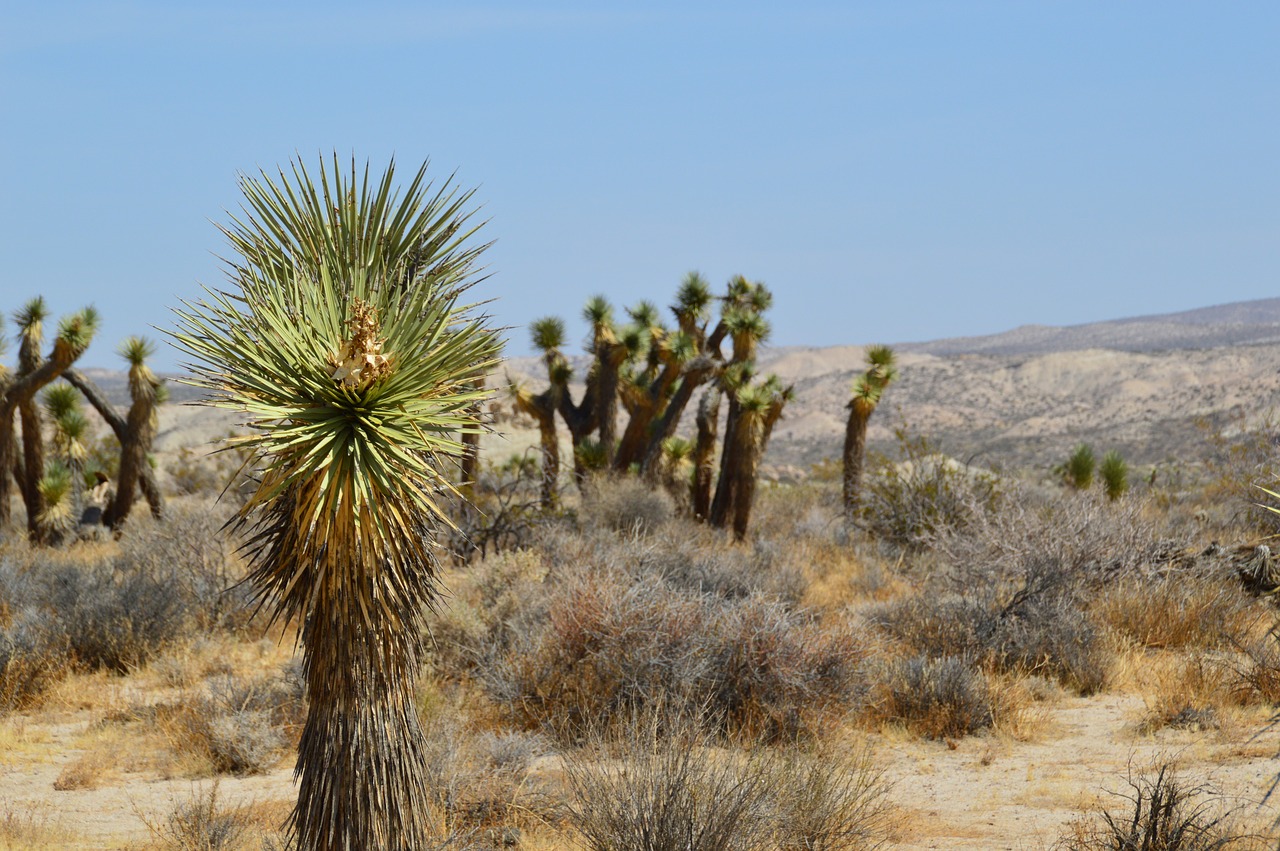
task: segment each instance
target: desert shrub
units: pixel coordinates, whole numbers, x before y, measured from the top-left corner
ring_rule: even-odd
[[[49,613],[35,608],[25,608],[0,619],[0,715],[29,707],[50,687],[65,677],[71,671],[71,657],[66,637],[60,626]]]
[[[477,734],[468,730],[459,712],[452,708],[434,716],[424,727],[423,741],[427,765],[426,782],[434,797],[437,838],[443,841],[452,835],[454,844],[468,840],[482,841],[486,836],[500,839],[518,836],[520,826],[534,813],[547,809],[544,793],[531,778],[534,761],[549,750],[549,743],[540,735],[523,731],[483,732]]]
[[[78,663],[92,669],[102,668],[122,673],[142,664],[163,644],[176,638],[190,620],[189,601],[172,578],[173,568],[153,571],[150,565],[139,565],[125,561],[92,563],[84,565],[63,561],[49,564],[43,571],[43,576],[50,584],[46,591],[46,605],[62,622],[69,645]]]
[[[240,775],[266,772],[278,762],[285,747],[300,729],[305,710],[301,679],[286,672],[277,676],[252,679],[231,675],[210,678],[203,695],[178,707],[171,707],[164,719],[176,751],[196,754],[207,760],[213,771]]]
[[[215,782],[208,788],[195,790],[188,800],[178,802],[169,813],[159,816],[152,816],[139,812],[140,816],[154,839],[167,851],[239,851],[250,848],[250,830],[252,822],[246,807],[225,807],[220,800],[218,786]]]
[[[890,662],[872,688],[872,697],[868,712],[871,720],[901,724],[917,734],[935,739],[965,736],[991,727],[995,719],[991,690],[982,674],[973,670],[964,660],[954,657],[930,658],[925,655]]]
[[[246,622],[251,611],[251,591],[247,585],[241,585],[243,566],[235,552],[235,541],[224,531],[225,511],[203,501],[177,501],[171,503],[165,521],[157,522],[148,518],[136,518],[120,543],[119,568],[126,572],[162,577],[176,587],[199,626],[205,629],[240,626]]]
[[[1224,807],[1208,787],[1187,785],[1180,780],[1171,765],[1164,763],[1145,775],[1128,777],[1129,793],[1117,793],[1126,803],[1121,809],[1101,811],[1091,818],[1078,820],[1070,826],[1069,831],[1054,847],[1063,851],[1239,851],[1275,846],[1263,843],[1261,837],[1240,831],[1233,825],[1230,808]]]
[[[794,559],[795,549],[785,550],[772,541],[758,537],[749,549],[724,547],[721,536],[711,533],[704,527],[690,523],[681,533],[649,542],[642,547],[628,541],[616,543],[614,562],[620,565],[632,563],[635,576],[655,575],[677,590],[695,593],[707,593],[731,600],[759,596],[791,605],[798,603],[808,586],[802,568]]]
[[[1065,582],[1097,587],[1118,577],[1160,574],[1186,565],[1189,541],[1180,529],[1174,538],[1156,526],[1144,500],[1136,499],[1109,502],[1095,492],[1061,492],[1048,501],[1028,490],[1011,486],[996,510],[975,513],[969,526],[940,536],[934,543],[957,585],[966,586],[993,578],[1017,579],[1050,564]]]
[[[1123,577],[1107,585],[1095,598],[1092,608],[1102,622],[1116,632],[1145,647],[1160,648],[1200,647],[1219,648],[1231,646],[1249,631],[1257,616],[1256,604],[1237,583],[1221,576],[1188,570],[1154,577],[1137,576]]]
[[[893,637],[932,661],[951,656],[996,671],[1051,677],[1079,694],[1092,694],[1103,687],[1112,652],[1082,608],[1071,587],[1056,580],[1051,568],[1040,568],[1014,588],[1002,588],[991,581],[960,594],[924,593],[883,606],[869,615],[871,621]]]
[[[662,490],[651,487],[636,477],[596,476],[591,482],[585,495],[580,513],[580,520],[586,528],[605,528],[629,534],[646,535],[653,533],[674,516],[674,505],[670,496]]]
[[[768,808],[775,795],[773,774],[758,750],[739,754],[716,751],[694,722],[670,728],[671,721],[653,714],[633,716],[628,723],[604,732],[593,732],[586,747],[566,755],[565,768],[571,791],[570,820],[591,851],[745,851],[765,848],[769,833]]]
[[[772,758],[773,784],[776,798],[772,812],[775,819],[774,846],[782,851],[836,851],[840,849],[864,850],[882,847],[893,830],[894,820],[888,801],[889,786],[882,771],[876,767],[868,750],[829,744],[810,750],[790,748]]]
[[[941,535],[963,529],[978,515],[995,510],[1000,501],[1000,487],[994,475],[970,468],[942,455],[924,438],[912,437],[901,427],[895,430],[899,448],[899,461],[879,454],[871,457],[865,486],[861,520],[867,529],[883,540],[905,547],[923,548]]]
[[[847,627],[828,627],[783,604],[757,597],[737,600],[680,591],[653,576],[637,578],[599,569],[561,578],[550,594],[546,615],[481,669],[490,693],[524,723],[547,726],[570,741],[586,724],[658,704],[689,712],[693,706],[704,710],[729,732],[787,737],[800,735],[849,704],[858,694],[857,668],[863,652]]]

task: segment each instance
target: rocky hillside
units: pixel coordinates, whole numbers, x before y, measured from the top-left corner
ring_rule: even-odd
[[[993,336],[898,344],[902,371],[871,423],[872,449],[890,447],[893,427],[906,422],[913,433],[931,436],[947,454],[991,465],[1027,470],[1048,469],[1084,439],[1100,451],[1116,448],[1134,465],[1201,458],[1205,449],[1203,422],[1218,430],[1256,422],[1280,409],[1280,298],[1159,316],[1133,318],[1068,327],[1028,326]],[[863,360],[861,346],[819,348],[787,347],[765,350],[760,367],[794,383],[797,395],[776,431],[766,462],[775,467],[803,468],[840,453],[848,389]],[[161,452],[201,445],[234,426],[234,415],[171,403],[162,417]],[[499,456],[522,450],[536,441],[530,425],[503,423],[503,433],[487,441],[487,451]],[[541,364],[536,358],[516,358],[493,381],[505,382],[505,374],[540,386]],[[128,400],[124,374],[95,371],[93,377],[122,404]],[[192,397],[195,391],[170,381],[175,403]]]

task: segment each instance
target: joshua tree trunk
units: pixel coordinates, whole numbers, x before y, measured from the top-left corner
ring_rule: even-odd
[[[479,431],[465,431],[461,436],[460,442],[465,446],[460,462],[461,485],[460,490],[469,502],[474,502],[475,488],[479,467],[480,435]],[[478,402],[472,409],[471,414],[477,422],[481,421],[481,413]],[[474,383],[475,389],[479,391],[484,389],[486,381],[484,377],[480,377]]]
[[[611,468],[616,454],[617,430],[617,415],[619,391],[619,372],[626,355],[626,347],[620,342],[602,343],[603,350],[599,354],[599,381],[596,399],[596,416],[605,467]]]
[[[7,471],[14,469],[15,461],[15,413],[25,403],[31,402],[42,388],[53,381],[78,358],[88,344],[96,317],[91,321],[86,311],[82,324],[76,326],[74,333],[79,334],[84,329],[82,341],[70,343],[61,339],[55,344],[52,356],[44,360],[38,368],[9,384],[0,404],[0,470]],[[8,475],[0,475],[0,530],[11,522],[11,483],[13,479]],[[28,467],[23,470],[24,478],[30,479],[34,473]],[[35,519],[28,517],[28,526],[38,521],[38,513]]]
[[[416,642],[390,624],[368,623],[353,600],[378,598],[382,594],[373,575],[363,576],[363,588],[343,588],[348,601],[322,596],[303,630],[304,663],[309,709],[299,744],[298,801],[294,819],[298,834],[298,848],[310,851],[354,851],[358,848],[395,849],[423,849],[434,847],[423,827],[431,799],[425,781],[428,771],[422,730],[414,700],[419,664]],[[324,771],[303,771],[307,765],[324,766]],[[406,613],[405,623],[413,623],[412,613]],[[351,843],[352,835],[359,835],[359,845]]]
[[[147,457],[156,434],[156,391],[159,384],[148,369],[136,379],[131,368],[130,382],[133,398],[127,421],[128,442],[122,444],[120,468],[115,495],[103,516],[103,524],[114,529],[119,527],[127,518],[133,506],[142,476],[142,470],[150,468]]]
[[[737,433],[740,416],[740,407],[733,393],[729,393],[729,402],[724,433],[723,446],[714,496],[708,517],[711,524],[719,529],[727,525],[734,500],[736,496],[737,482],[735,472],[742,465],[732,456],[739,441]]]
[[[704,521],[709,517],[714,471],[714,450],[717,437],[717,429],[722,391],[716,385],[707,389],[700,402],[696,417],[697,434],[693,455],[693,462],[695,470],[692,492],[692,509],[695,517]]]
[[[554,385],[542,393],[534,395],[522,390],[516,393],[516,405],[523,411],[535,419],[539,426],[542,479],[541,483],[540,504],[543,509],[553,509],[558,503],[558,482],[560,463],[558,438],[556,424],[559,390]]]
[[[845,519],[850,523],[855,521],[860,508],[868,414],[860,410],[862,406],[851,403],[843,450],[843,503]]]
[[[68,368],[62,375],[72,386],[76,387],[112,430],[122,448],[130,443],[129,424],[115,409],[96,385],[84,375],[74,368]],[[165,516],[165,502],[150,464],[143,463],[138,469],[138,486],[149,505],[152,516],[158,520]]]
[[[741,411],[736,432],[737,444],[733,452],[734,466],[732,474],[735,484],[732,502],[732,527],[735,540],[741,541],[746,538],[756,487],[756,475],[759,460],[763,426],[761,411]]]
[[[674,435],[680,419],[695,390],[715,374],[715,361],[704,355],[697,358],[686,365],[681,381],[668,403],[661,417],[651,431],[648,442],[640,463],[642,475],[651,480],[656,474],[661,462],[663,442]]]

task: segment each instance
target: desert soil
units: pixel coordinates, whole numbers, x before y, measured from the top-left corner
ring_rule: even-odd
[[[948,742],[925,742],[890,733],[872,737],[871,745],[893,786],[891,798],[903,817],[895,849],[1046,849],[1081,812],[1102,805],[1119,808],[1129,767],[1137,772],[1163,759],[1175,759],[1188,781],[1208,783],[1241,806],[1241,815],[1262,822],[1275,817],[1277,810],[1257,807],[1279,769],[1280,734],[1259,720],[1256,729],[1230,732],[1166,730],[1150,736],[1138,731],[1144,708],[1140,697],[1108,693],[1090,698],[1062,698],[1046,708],[1040,736],[1028,743],[991,735]],[[214,781],[164,777],[150,769],[131,770],[131,754],[114,754],[115,765],[103,766],[103,783],[97,788],[57,792],[53,787],[66,766],[85,755],[84,741],[104,713],[97,709],[12,716],[0,732],[10,745],[0,756],[0,814],[25,814],[66,830],[69,842],[60,848],[126,849],[149,837],[144,818],[157,821]],[[291,768],[285,763],[265,775],[219,778],[218,797],[223,804],[277,804],[283,813],[294,794]]]

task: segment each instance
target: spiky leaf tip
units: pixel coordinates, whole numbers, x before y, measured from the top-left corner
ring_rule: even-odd
[[[81,397],[79,391],[70,384],[64,381],[58,381],[47,386],[41,395],[42,405],[50,418],[56,421],[70,413],[81,409]]]
[[[21,333],[33,332],[38,337],[42,323],[49,317],[49,312],[44,296],[36,296],[28,301],[20,308],[13,313],[12,318]]]
[[[153,356],[155,352],[154,343],[145,337],[137,336],[129,336],[117,347],[117,353],[133,367],[141,367],[147,359]]]
[[[703,319],[712,299],[712,293],[709,285],[698,271],[691,271],[686,275],[677,292],[676,303],[672,309],[677,317],[686,316],[696,319]]]
[[[87,307],[77,312],[65,317],[60,321],[55,348],[55,356],[70,362],[76,358],[88,348],[98,328],[100,316],[94,307]]]
[[[595,329],[611,325],[613,321],[613,307],[603,295],[595,295],[590,297],[584,306],[582,314],[585,321]]]
[[[543,352],[547,352],[560,349],[564,346],[566,333],[564,320],[555,316],[547,316],[534,321],[529,325],[533,346]]]

